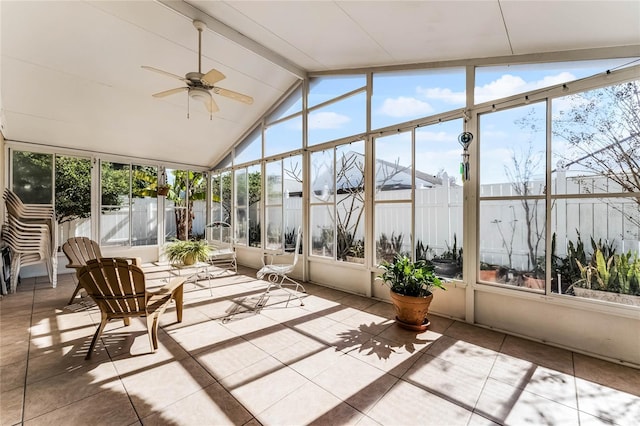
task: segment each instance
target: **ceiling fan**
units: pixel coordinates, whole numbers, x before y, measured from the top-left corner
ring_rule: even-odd
[[[230,90],[215,86],[215,84],[224,79],[226,76],[216,69],[212,69],[204,75],[201,71],[201,63],[202,55],[201,51],[202,37],[202,32],[206,27],[206,23],[194,19],[193,24],[198,32],[198,72],[188,72],[184,78],[172,73],[167,72],[153,67],[143,65],[141,68],[152,71],[183,81],[187,85],[185,86],[164,91],[152,95],[153,97],[160,98],[187,91],[188,97],[203,102],[210,114],[210,119],[213,113],[220,110],[213,98],[212,93],[233,99],[246,104],[253,104],[253,98],[249,96]],[[189,116],[189,112],[187,112],[187,119]]]

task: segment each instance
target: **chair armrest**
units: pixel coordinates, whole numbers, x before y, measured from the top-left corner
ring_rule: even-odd
[[[166,284],[162,287],[156,290],[152,291],[147,291],[152,295],[158,296],[159,295],[170,294],[174,292],[177,288],[184,284],[188,277],[174,277]]]

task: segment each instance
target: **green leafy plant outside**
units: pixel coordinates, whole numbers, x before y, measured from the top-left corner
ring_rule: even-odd
[[[379,266],[385,271],[377,277],[390,287],[391,291],[401,295],[417,297],[425,297],[431,295],[433,288],[440,288],[446,290],[441,281],[433,272],[433,267],[423,260],[412,261],[408,256],[397,254],[394,258],[392,262],[382,261]]]
[[[613,254],[607,258],[602,250],[598,248],[594,254],[591,262],[584,265],[578,260],[576,261],[582,277],[572,285],[589,289],[632,295],[640,295],[640,259],[637,254],[632,254],[631,251],[623,255]]]

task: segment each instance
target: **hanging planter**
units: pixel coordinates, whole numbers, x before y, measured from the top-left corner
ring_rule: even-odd
[[[160,196],[164,196],[168,195],[170,189],[170,185],[159,185],[157,189],[157,195]]]

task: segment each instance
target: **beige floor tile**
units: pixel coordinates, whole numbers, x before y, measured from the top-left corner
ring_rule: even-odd
[[[579,411],[578,413],[580,422],[580,426],[600,426],[611,425],[615,424],[610,419],[598,417]]]
[[[345,354],[316,340],[308,337],[304,337],[295,344],[273,354],[273,357],[292,368],[304,376],[311,379],[337,362]]]
[[[25,406],[25,420],[31,419],[77,401],[104,391],[126,393],[113,366],[109,361],[104,363],[93,364],[88,372],[84,370],[68,372],[29,384],[26,389]]]
[[[579,420],[577,410],[536,395],[526,391],[489,378],[477,404],[475,411],[484,417],[492,419],[499,423],[516,425],[527,424],[537,424],[577,425]]]
[[[252,415],[232,396],[219,383],[213,383],[205,388],[190,395],[142,419],[145,426],[150,425],[164,426],[169,424],[180,425],[244,425],[252,419]]]
[[[476,345],[482,347],[496,351],[499,351],[505,339],[505,334],[479,327],[459,321],[454,321],[446,330],[444,334],[450,337],[462,340]]]
[[[45,426],[54,425],[98,425],[105,424],[117,426],[119,425],[126,426],[138,421],[138,418],[128,397],[125,393],[106,390],[71,404],[62,407],[25,422],[25,426],[32,426],[41,425]]]
[[[341,358],[331,367],[325,370],[312,379],[313,382],[358,410],[365,413],[398,381],[397,377],[388,374],[368,364],[347,355]]]
[[[19,387],[6,391],[0,392],[0,425],[4,426],[7,425],[15,425],[20,423],[22,419],[22,415],[24,391],[24,387]]]
[[[409,426],[418,425],[445,425],[449,426],[466,425],[472,413],[419,387],[401,380],[395,384],[392,389],[366,414],[375,421],[383,425]]]
[[[27,379],[28,384],[62,374],[82,371],[86,373],[90,372],[95,368],[97,364],[110,361],[107,353],[104,351],[94,354],[90,360],[85,360],[88,347],[88,342],[84,345],[84,340],[77,343],[71,342],[51,347],[46,351],[42,351],[36,356],[30,357],[29,360]]]
[[[359,295],[349,294],[344,297],[340,299],[340,303],[343,305],[355,308],[358,310],[364,310],[367,308],[372,306],[378,302],[370,297],[361,296]]]
[[[370,417],[365,415],[363,415],[358,421],[355,425],[360,426],[382,426],[377,422]]]
[[[20,342],[4,345],[0,347],[0,366],[3,366],[16,363],[22,361],[28,357],[29,349],[29,341],[20,341]]]
[[[640,397],[586,380],[576,377],[576,381],[578,397],[578,406],[580,411],[602,419],[611,424],[622,425],[637,425],[640,418]]]
[[[269,357],[258,362],[221,380],[220,383],[245,407],[255,416],[307,382],[308,380],[292,369],[279,362],[273,358]]]
[[[143,418],[172,404],[216,382],[198,363],[191,358],[187,358],[182,360],[153,365],[141,370],[129,372],[126,376],[122,377],[122,381],[130,397],[139,416]]]
[[[377,302],[363,309],[363,311],[371,314],[379,316],[386,319],[392,319],[396,316],[394,306],[390,302],[382,301],[375,301]]]
[[[291,347],[305,337],[305,336],[289,328],[276,323],[275,325],[267,329],[260,330],[243,337],[250,339],[251,343],[255,345],[270,355],[278,352],[285,348]]]
[[[400,344],[394,341],[375,336],[368,340],[358,346],[354,346],[351,350],[345,352],[349,355],[366,363],[382,371],[397,377],[401,377],[420,357],[425,346],[419,343],[413,344]]]
[[[575,370],[575,376],[586,380],[636,395],[640,397],[640,374],[637,369],[613,363],[576,353],[573,355]]]
[[[330,313],[336,311],[342,310],[342,305],[337,301],[325,298],[314,293],[310,293],[304,300],[305,305],[303,307],[304,311],[315,313],[321,312],[322,313]]]
[[[354,314],[341,321],[344,324],[350,327],[359,329],[373,335],[378,335],[395,324],[394,320],[388,319],[377,315],[362,311],[357,310]]]
[[[338,301],[350,294],[339,290],[310,283],[303,283],[309,294],[331,301]]]
[[[545,367],[568,374],[573,374],[573,360],[571,351],[546,345],[536,342],[512,336],[506,336],[505,340],[500,352]]]
[[[441,334],[428,330],[418,333],[414,331],[407,330],[397,325],[394,320],[393,324],[388,327],[378,334],[377,337],[383,338],[394,341],[398,344],[409,347],[410,346],[416,346],[422,348],[424,348],[430,345],[442,336]]]
[[[2,317],[0,320],[0,328],[2,332],[0,335],[0,348],[5,345],[9,345],[27,341],[29,337],[31,320],[30,307],[29,309],[29,313],[12,316]],[[0,309],[2,309],[2,305],[0,305]]]
[[[472,411],[476,404],[487,379],[487,375],[483,374],[464,364],[455,364],[440,358],[434,357],[425,353],[402,377],[402,379],[456,404]]]
[[[489,374],[497,357],[498,353],[492,350],[465,341],[452,338],[448,336],[442,336],[436,340],[427,348],[426,353],[445,360],[455,364],[467,365],[471,369],[473,369],[480,374]]]
[[[198,352],[195,356],[199,363],[205,367],[218,381],[237,372],[243,370],[257,362],[269,356],[268,354],[249,342],[240,337],[236,337],[221,344],[210,347],[204,351]]]
[[[186,326],[178,329],[168,330],[167,334],[178,343],[183,348],[194,355],[200,352],[209,350],[222,343],[236,339],[237,335],[216,321],[208,321],[200,323]]]
[[[31,330],[31,349],[35,351],[42,350],[62,344],[91,339],[97,328],[93,321],[92,317],[86,313],[79,313],[65,314],[59,311],[56,315],[50,316],[44,316],[34,320]]]
[[[362,414],[315,384],[308,382],[286,396],[256,416],[263,425],[322,425],[355,424],[361,418]]]
[[[272,327],[279,325],[277,322],[263,315],[255,315],[251,314],[241,319],[235,318],[228,321],[223,321],[222,325],[237,335],[243,336],[265,330],[268,332]]]
[[[577,408],[577,404],[576,383],[573,375],[567,374],[551,369],[545,368],[528,361],[518,358],[502,354],[499,354],[491,372],[490,377],[502,382],[554,401],[573,408]]]
[[[243,313],[249,312],[253,313],[249,307],[246,307],[236,303],[226,298],[220,298],[213,300],[204,300],[194,305],[197,311],[207,317],[208,319],[221,321],[227,318],[232,318],[236,315]]]
[[[146,334],[140,336],[130,347],[127,344],[127,351],[123,351],[111,353],[114,365],[120,376],[125,376],[133,372],[140,371],[155,366],[181,360],[191,356],[182,347],[165,333],[160,330],[159,337],[159,346],[156,352],[150,352],[150,346]]]
[[[471,416],[471,417],[467,426],[498,426],[498,423],[493,422],[493,421],[479,415],[475,413],[474,412]]]
[[[288,307],[282,306],[271,306],[260,310],[258,313],[280,323],[285,323],[289,321],[302,321],[310,315],[311,315],[309,311],[304,308],[307,306],[300,306],[296,303],[288,305]],[[305,298],[305,304],[309,299]]]
[[[20,388],[24,387],[27,368],[27,360],[23,360],[15,363],[0,366],[0,392],[5,392],[20,387]]]

